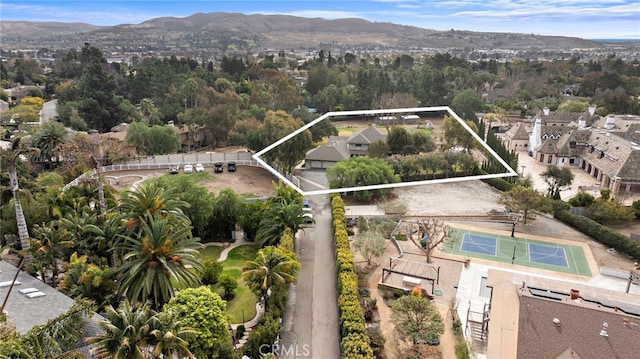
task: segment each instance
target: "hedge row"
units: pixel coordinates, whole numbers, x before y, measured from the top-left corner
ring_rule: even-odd
[[[350,249],[346,227],[346,218],[343,199],[337,194],[331,194],[331,209],[336,247],[336,264],[338,279],[338,303],[340,318],[341,350],[341,357],[352,359],[371,359],[375,357],[371,348],[366,330],[364,314],[360,306],[358,294],[358,284],[353,257]]]
[[[583,216],[575,215],[565,210],[558,210],[554,214],[555,218],[576,229],[608,247],[611,247],[634,258],[636,260],[640,260],[640,244],[615,230],[602,225],[591,219]]]

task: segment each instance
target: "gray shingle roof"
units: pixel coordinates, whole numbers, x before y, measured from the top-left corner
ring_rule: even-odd
[[[517,358],[521,359],[564,358],[567,351],[574,352],[572,358],[591,359],[614,358],[637,358],[640,339],[640,331],[637,327],[640,321],[637,317],[631,316],[609,309],[605,310],[567,301],[558,301],[522,295],[520,299]],[[607,323],[606,331],[609,336],[602,336],[603,323]],[[554,318],[559,319],[559,326],[553,323]]]
[[[36,325],[43,325],[62,314],[66,313],[74,304],[74,300],[39,280],[22,271],[18,275],[17,280],[20,284],[14,285],[6,305],[5,309],[8,313],[8,322],[12,323],[20,334],[25,334]],[[17,270],[17,268],[5,261],[0,261],[0,282],[6,282],[12,280]],[[87,325],[87,330],[89,335],[95,335],[99,330],[97,323],[104,318],[98,315],[94,315]],[[20,292],[31,288],[45,295],[38,296],[31,298]],[[9,291],[9,286],[0,286],[0,299],[4,301]]]
[[[386,142],[386,135],[377,130],[374,126],[370,126],[365,129],[361,131],[355,133],[349,138],[347,142],[351,144],[370,144],[378,141],[382,141]]]
[[[336,141],[331,144],[324,146],[318,147],[309,151],[304,159],[307,160],[328,161],[337,162],[341,160],[349,157],[347,147],[347,143],[341,139],[340,141]]]
[[[505,134],[505,135],[513,140],[528,140],[529,138],[529,134],[525,128],[524,124],[520,123],[518,123],[513,127],[508,130]]]

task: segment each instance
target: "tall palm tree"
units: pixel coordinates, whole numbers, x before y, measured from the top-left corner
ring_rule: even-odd
[[[100,358],[125,359],[145,359],[148,351],[148,345],[150,338],[150,320],[155,313],[151,309],[148,304],[136,309],[126,300],[122,302],[117,310],[110,306],[105,307],[105,320],[100,322],[99,325],[103,330],[103,332],[93,337],[87,338],[86,343],[96,345],[96,355]]]
[[[19,159],[23,156],[27,157],[38,152],[38,149],[31,147],[19,137],[16,137],[12,142],[11,148],[1,152],[6,164],[9,176],[10,184],[10,188],[13,194],[15,211],[19,237],[22,249],[26,251],[29,247],[29,233],[27,225],[19,195],[20,191],[19,187],[18,178],[17,167]]]
[[[121,201],[119,208],[122,218],[126,220],[127,229],[133,232],[139,232],[143,221],[150,216],[152,219],[157,214],[163,217],[173,216],[178,220],[190,222],[189,218],[183,213],[183,208],[187,208],[189,204],[176,198],[171,190],[167,190],[159,185],[156,181],[151,181],[140,186],[134,190],[125,192]]]
[[[200,285],[200,275],[204,267],[199,259],[199,249],[203,247],[199,240],[191,235],[192,227],[182,222],[176,222],[169,217],[164,217],[159,213],[154,216],[148,214],[141,223],[141,231],[125,236],[121,248],[124,254],[124,264],[118,268],[119,278],[119,292],[134,303],[143,303],[150,300],[154,309],[159,309],[174,296],[175,289],[193,287]]]
[[[292,257],[292,255],[279,248],[269,246],[259,250],[254,261],[245,261],[243,271],[243,277],[248,285],[261,299],[266,309],[270,290],[276,286],[283,286],[289,283],[295,282],[297,272],[300,268],[300,263]]]
[[[92,166],[96,171],[98,178],[99,203],[101,212],[104,213],[106,210],[106,202],[104,192],[104,186],[103,179],[101,173],[102,166],[92,153],[90,156],[90,162]]]

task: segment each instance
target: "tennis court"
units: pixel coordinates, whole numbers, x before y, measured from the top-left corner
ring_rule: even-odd
[[[592,276],[583,247],[518,237],[513,237],[467,230],[453,229],[451,237],[445,243],[443,250],[450,253],[519,265],[587,276]]]

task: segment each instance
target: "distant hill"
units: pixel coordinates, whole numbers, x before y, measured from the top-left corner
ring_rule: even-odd
[[[139,24],[125,24],[114,26],[97,26],[81,23],[2,21],[0,29],[3,49],[44,47],[52,49],[64,49],[81,46],[85,41],[104,49],[131,51],[169,51],[173,50],[196,51],[255,51],[265,49],[319,49],[324,42],[339,46],[363,48],[384,47],[407,50],[428,48],[513,49],[527,49],[534,48],[556,50],[602,48],[607,46],[600,42],[571,37],[525,34],[460,31],[439,31],[390,23],[371,22],[360,19],[348,19],[330,20],[279,15],[247,15],[235,13],[198,13],[184,18],[166,17],[153,19]]]

